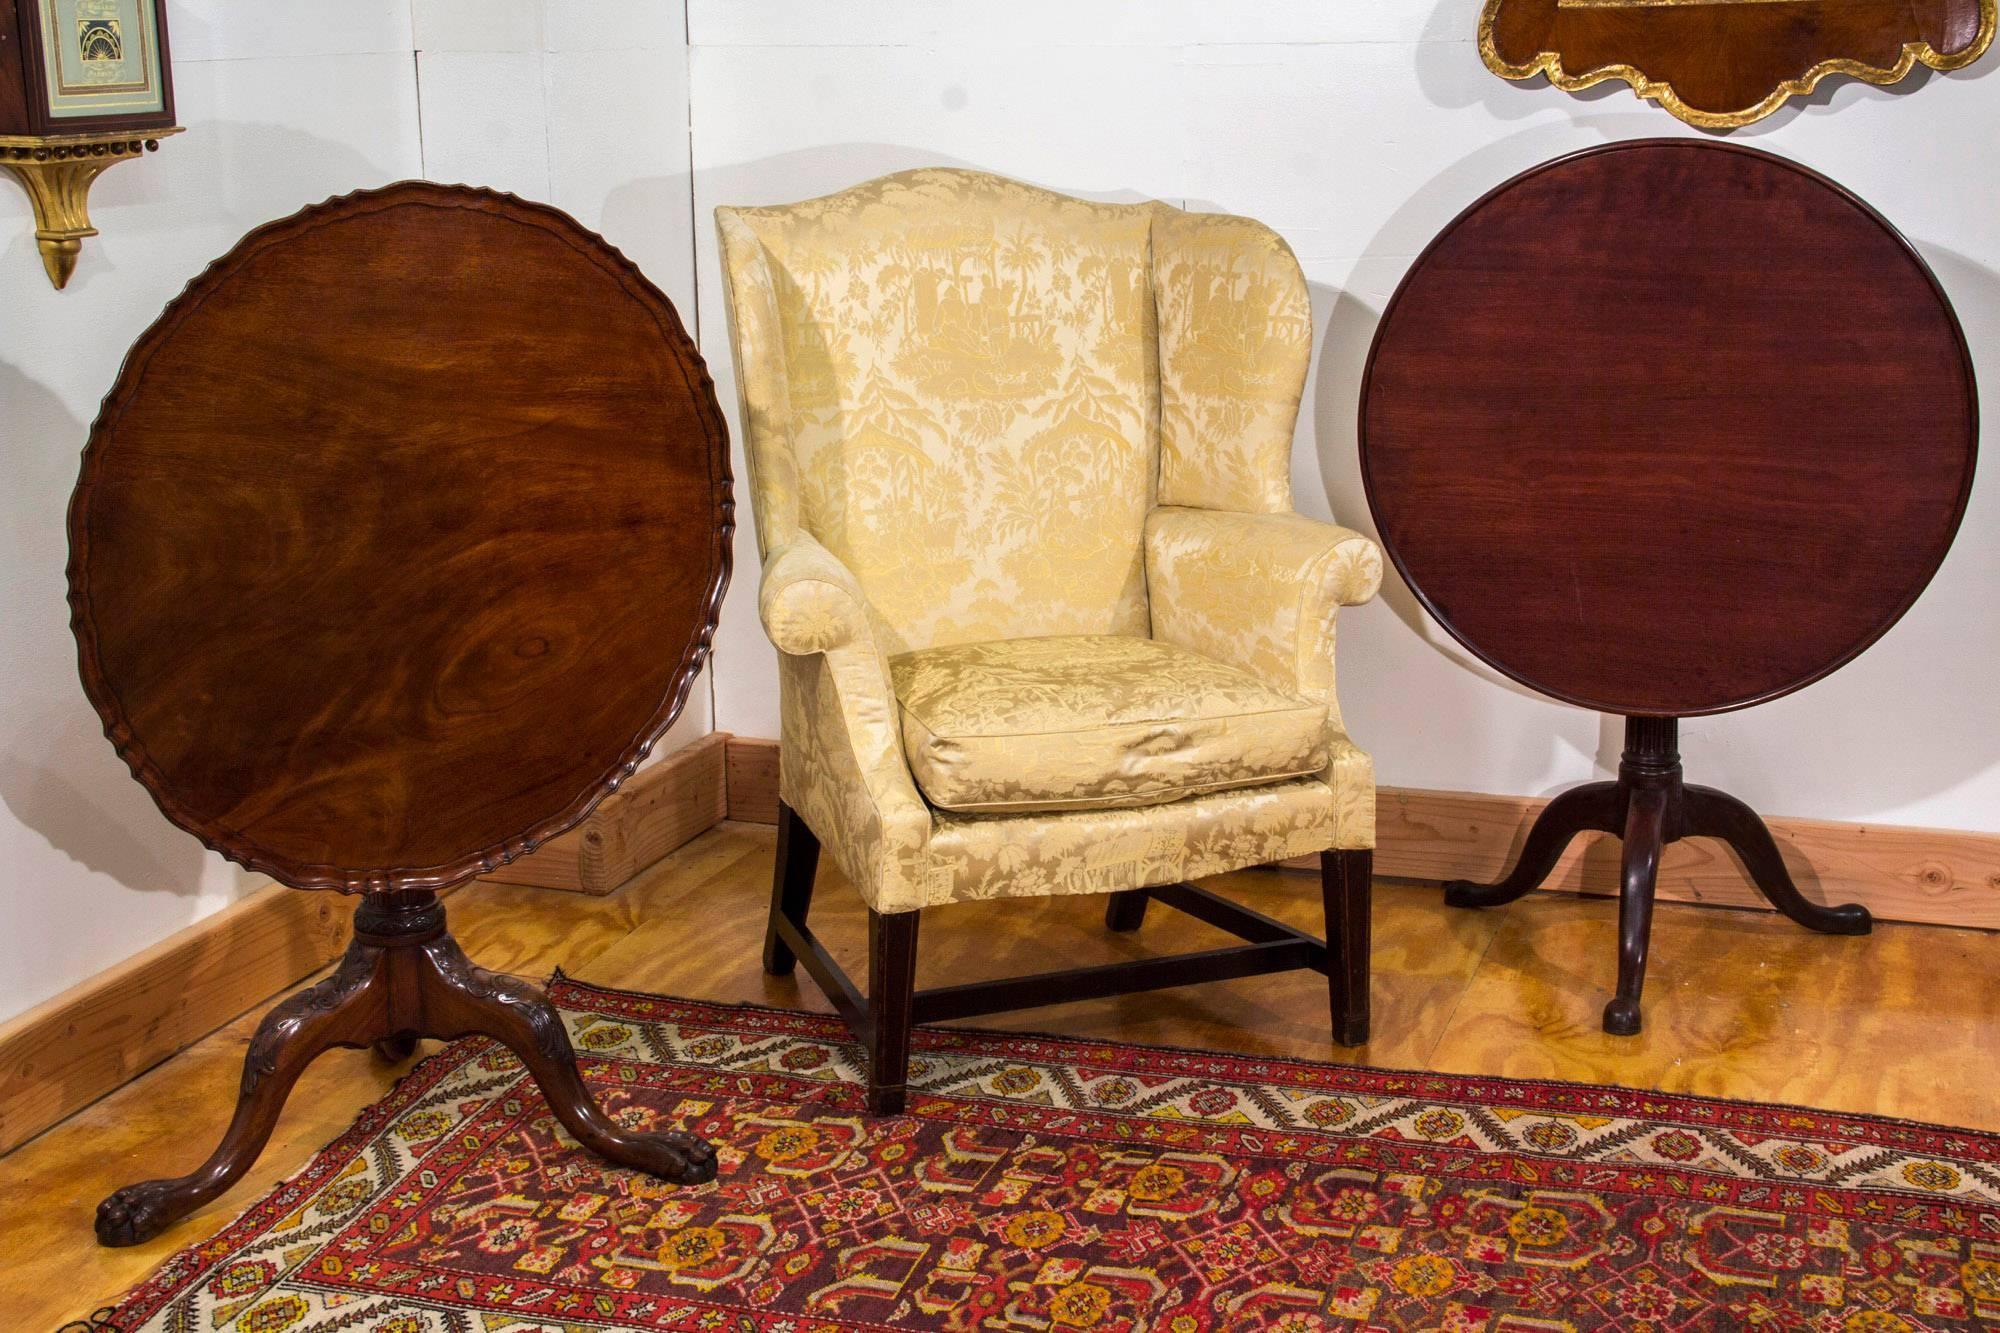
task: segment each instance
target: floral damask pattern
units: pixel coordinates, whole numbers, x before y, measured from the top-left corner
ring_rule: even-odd
[[[781,653],[782,791],[873,907],[897,912],[958,898],[1124,888],[1104,866],[1183,876],[1373,840],[1373,763],[1342,731],[1332,688],[1333,613],[1373,593],[1381,558],[1364,537],[1290,516],[1289,445],[1311,347],[1310,307],[1296,261],[1274,232],[1248,219],[1077,200],[977,172],[922,169],[791,206],[718,210],[757,531],[766,566],[759,611]],[[1146,777],[1122,771],[1130,750],[1045,746],[956,812],[923,799],[892,678],[892,657],[1038,636],[1150,637],[1251,674],[1271,690],[1324,711],[1309,780],[1268,736],[1252,735],[1208,768],[1222,782],[1257,771],[1279,779],[1266,789],[1217,790],[1207,778],[1183,783],[1195,793],[1143,811],[1052,809],[1044,802],[1156,799]],[[1219,599],[1262,578],[1232,618]],[[1241,538],[1247,549],[1232,569],[1214,547]],[[1216,519],[1213,529],[1166,521],[1174,512]]]
[[[835,1017],[602,991],[561,980],[553,988],[594,1093],[625,1126],[698,1132],[718,1145],[718,1179],[683,1188],[599,1163],[565,1136],[515,1057],[479,1039],[429,1058],[314,1161],[209,1240],[178,1253],[104,1316],[116,1333],[587,1333],[830,1333],[883,1329],[1128,1333],[1367,1330],[1382,1333],[1717,1333],[1748,1328],[1804,1333],[1954,1333],[2000,1322],[2000,1137],[1943,1127],[1616,1088],[1414,1073],[986,1032],[918,1030],[907,1116],[867,1118],[861,1110],[861,1054]]]
[[[741,333],[744,306],[759,307],[776,342],[741,347],[746,396],[783,384],[782,412],[751,412],[754,490],[773,451],[800,524],[855,573],[889,632],[889,651],[1034,633],[1144,633],[1141,530],[1152,501],[1157,442],[1157,359],[1148,268],[1152,207],[1091,204],[974,172],[908,172],[802,205],[719,211]],[[766,546],[782,544],[789,524],[774,515]]]
[[[1326,768],[1326,707],[1275,691],[1244,670],[1157,640],[1114,636],[1053,636],[940,647],[901,655],[890,661],[907,757],[920,789],[931,805],[958,812],[1099,809],[1157,804],[1200,793],[1304,776]]]
[[[1290,468],[1293,433],[1312,348],[1311,306],[1301,269],[1286,243],[1266,226],[1248,219],[1185,212],[1161,206],[1155,214],[1153,271],[1161,365],[1161,444],[1159,504],[1259,513],[1291,511]]]

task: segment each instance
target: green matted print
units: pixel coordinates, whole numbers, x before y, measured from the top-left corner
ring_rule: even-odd
[[[44,31],[45,76],[50,118],[75,118],[156,112],[164,107],[164,94],[153,0],[39,0]]]

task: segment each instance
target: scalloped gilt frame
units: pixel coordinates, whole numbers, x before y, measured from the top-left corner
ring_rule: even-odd
[[[1600,60],[1576,73],[1567,68],[1568,53],[1550,47],[1559,37],[1552,31],[1562,11],[1588,9],[1620,10],[1673,9],[1697,6],[1716,9],[1781,11],[1814,4],[1816,0],[1485,0],[1478,29],[1478,48],[1487,68],[1504,78],[1523,81],[1545,73],[1552,85],[1572,94],[1613,78],[1627,82],[1638,97],[1656,102],[1686,124],[1709,130],[1729,130],[1747,126],[1771,114],[1792,97],[1809,94],[1825,77],[1843,75],[1878,85],[1890,85],[1905,79],[1919,64],[1941,71],[1963,68],[1985,55],[1995,37],[2000,0],[1938,0],[1944,9],[1960,11],[1948,17],[1942,27],[1976,14],[1977,24],[1970,41],[1954,50],[1939,51],[1915,28],[1900,41],[1898,58],[1884,65],[1851,55],[1833,54],[1810,59],[1803,70],[1790,76],[1774,76],[1773,86],[1738,109],[1720,110],[1692,105],[1675,86],[1675,78],[1687,79],[1682,71],[1661,69],[1656,60],[1637,54],[1627,59]],[[1542,48],[1523,59],[1509,59],[1501,52],[1495,30],[1503,10],[1531,5],[1545,7],[1551,15]],[[1885,22],[1898,10],[1903,21],[1915,24],[1907,4],[1884,3]],[[1654,66],[1650,71],[1636,62],[1643,61]],[[1796,12],[1785,17],[1795,24]]]

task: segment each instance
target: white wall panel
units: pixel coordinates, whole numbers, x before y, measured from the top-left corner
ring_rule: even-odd
[[[604,81],[600,56],[591,52],[552,52],[544,56],[548,113],[549,199],[616,244],[674,301],[692,335],[694,328],[693,233],[684,55],[676,46],[658,81],[624,83]]]
[[[212,60],[238,60],[293,56],[394,52],[409,53],[413,0],[258,0],[171,0],[168,6],[170,47],[177,74],[186,64]],[[368,90],[365,85],[356,89],[357,95]]]
[[[422,50],[417,54],[423,123],[425,174],[436,180],[489,187],[544,202],[550,197],[549,133],[542,52],[470,52]]]
[[[600,51],[627,56],[600,66],[600,78],[607,82],[652,82],[670,76],[652,56],[658,52],[672,52],[672,65],[683,68],[686,37],[685,12],[679,0],[645,0],[641,4],[625,0],[544,0],[544,48],[550,51]],[[681,109],[685,114],[684,84],[675,84],[684,99]]]

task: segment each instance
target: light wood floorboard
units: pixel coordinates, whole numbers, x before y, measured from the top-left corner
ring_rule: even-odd
[[[1615,903],[1544,894],[1489,913],[1448,910],[1433,887],[1378,884],[1375,911],[1375,1041],[1357,1053],[1329,1046],[1325,981],[1303,972],[979,1019],[984,1026],[1454,1072],[1587,1080],[1897,1115],[2000,1131],[2000,933],[1886,925],[1865,940],[1813,936],[1772,915],[1664,905],[1658,909],[1644,1035],[1621,1041],[1596,1029],[1615,971]],[[122,1183],[190,1168],[215,1142],[232,1106],[244,1048],[263,1006],[0,1160],[0,1302],[8,1329],[45,1330],[108,1302],[178,1248],[208,1236],[338,1133],[400,1073],[363,1052],[333,1052],[307,1071],[255,1172],[222,1200],[144,1247],[100,1250],[89,1230],[96,1201]],[[484,882],[459,891],[448,904],[455,931],[479,963],[541,979],[558,967],[586,982],[697,998],[829,1010],[808,979],[767,979],[758,966],[775,834],[770,827],[725,822],[604,899]],[[919,985],[941,984],[1213,944],[1218,933],[1155,904],[1141,932],[1118,936],[1103,930],[1101,897],[953,906],[925,914]],[[1318,930],[1317,879],[1306,874],[1261,870],[1209,881],[1264,912]],[[864,967],[865,913],[829,862],[816,897],[813,926],[857,976]]]

